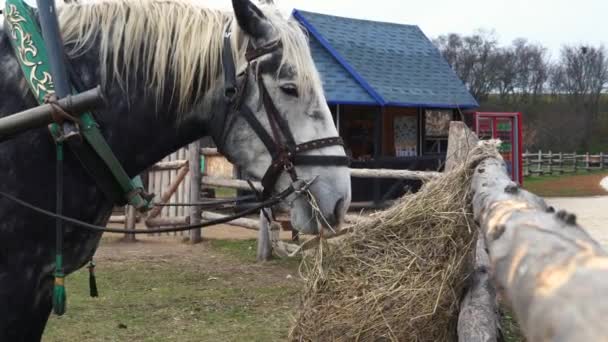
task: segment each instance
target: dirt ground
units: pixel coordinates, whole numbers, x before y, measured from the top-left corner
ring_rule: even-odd
[[[67,278],[68,295],[68,312],[60,317],[52,315],[43,338],[44,342],[76,341],[281,341],[286,339],[302,282],[297,273],[299,259],[282,259],[261,264],[255,262],[255,241],[245,239],[246,229],[231,232],[240,239],[222,240],[210,238],[213,232],[208,232],[204,243],[194,245],[184,242],[178,237],[159,237],[139,236],[137,242],[125,242],[119,234],[104,236],[95,258],[97,263],[97,278],[100,294],[98,298],[89,298],[87,269],[82,269]]]
[[[608,193],[600,184],[603,178],[608,176],[605,172],[596,172],[592,173],[581,173],[574,175],[570,174],[558,176],[557,175],[528,177],[524,179],[524,188],[540,196],[547,197],[567,197],[590,196],[597,196],[608,195]]]
[[[592,236],[595,239],[606,247],[608,247],[608,196],[595,196],[593,197],[572,197],[550,198],[546,198],[547,204],[554,206],[557,210],[562,209],[572,213],[576,214],[579,225],[586,229]]]

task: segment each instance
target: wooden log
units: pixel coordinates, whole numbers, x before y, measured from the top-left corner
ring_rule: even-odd
[[[221,155],[216,148],[201,148],[201,154],[208,157],[211,156],[221,156]]]
[[[201,172],[200,161],[201,156],[200,151],[200,141],[198,140],[189,145],[189,162],[190,184],[190,203],[196,203],[200,201],[200,194],[202,174]],[[189,211],[190,221],[192,225],[201,223],[201,208],[198,206],[190,206]],[[202,240],[202,230],[199,228],[190,231],[190,243],[200,243]]]
[[[126,220],[126,215],[112,215],[109,220],[108,223],[120,224],[124,224]]]
[[[270,209],[262,209],[260,212],[260,216],[258,236],[257,243],[257,253],[256,258],[258,262],[263,262],[271,260],[272,256],[272,245],[270,233],[272,222],[267,220],[265,215],[263,211],[265,210],[269,218],[273,216]]]
[[[351,177],[360,178],[384,178],[397,179],[418,180],[422,180],[424,181],[433,179],[441,176],[441,172],[427,171],[396,170],[382,169],[350,169],[351,173]]]
[[[482,236],[479,235],[472,263],[472,270],[469,280],[469,285],[461,302],[457,328],[459,341],[474,342],[497,342],[498,320],[495,289],[488,275],[489,263]],[[466,162],[472,149],[477,145],[479,140],[476,134],[469,129],[463,122],[451,122],[450,124],[445,172],[453,171],[459,164]]]
[[[202,176],[202,184],[207,186],[222,187],[241,190],[251,190],[247,182],[243,180],[239,180],[222,178],[218,178],[206,176]],[[260,182],[252,182],[257,190],[262,191],[263,188]]]
[[[188,163],[182,167],[179,171],[173,182],[163,194],[162,194],[159,202],[162,204],[166,204],[170,199],[177,189],[189,171]],[[147,220],[155,218],[162,212],[163,208],[162,206],[156,206],[149,212]]]
[[[465,295],[461,302],[458,320],[458,340],[462,342],[492,342],[497,341],[498,335],[498,317],[496,293],[495,286],[492,284],[490,276],[490,263],[489,258],[485,250],[485,242],[480,235],[475,249],[474,268],[468,280],[469,284]]]
[[[478,141],[476,134],[469,129],[463,122],[455,121],[450,123],[448,139],[448,147],[446,155],[445,170],[450,171],[454,169],[458,165],[465,162],[467,160],[471,150],[477,145]]]
[[[472,181],[474,218],[480,223],[489,251],[492,273],[502,297],[509,303],[522,330],[528,341],[606,341],[608,334],[608,326],[605,321],[608,311],[608,254],[587,232],[577,225],[575,216],[561,211],[556,214],[542,199],[518,187],[507,175],[504,160],[489,158],[477,165]]]
[[[161,227],[171,226],[190,225],[190,216],[181,216],[179,217],[158,217],[146,220],[145,223],[148,228]]]
[[[137,215],[135,207],[131,205],[127,205],[126,212],[125,229],[127,229],[132,230],[136,228],[136,215]],[[135,234],[125,234],[125,241],[134,242],[136,241],[136,237]]]
[[[225,224],[235,226],[252,230],[260,230],[260,221],[252,219],[246,218],[238,218]],[[214,220],[229,217],[226,215],[210,212],[204,211],[201,216],[204,221],[210,221]]]
[[[178,170],[187,165],[188,161],[189,160],[171,160],[173,161],[168,161],[160,162],[151,167],[150,170],[155,171],[177,170]]]

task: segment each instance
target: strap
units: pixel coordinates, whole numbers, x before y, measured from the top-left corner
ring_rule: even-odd
[[[277,195],[270,198],[251,208],[245,210],[237,214],[199,224],[173,227],[141,230],[142,229],[125,229],[109,228],[92,224],[79,220],[54,213],[17,198],[10,194],[0,191],[0,196],[8,199],[22,206],[51,218],[59,219],[72,224],[76,227],[95,232],[123,233],[128,234],[146,234],[159,233],[178,232],[201,228],[229,222],[242,217],[257,213],[260,209],[274,206],[292,194],[298,195],[310,187],[310,185],[317,179],[315,178],[307,182],[301,181],[298,183],[294,183]]]
[[[120,205],[128,202],[141,210],[146,210],[152,207],[150,200],[141,195],[143,188],[139,188],[132,181],[124,170],[100,132],[96,121],[91,113],[85,113],[80,116],[82,124],[82,134],[87,144],[81,144],[68,139],[68,144],[83,166],[95,180],[97,184],[110,199]],[[44,46],[44,41],[40,32],[40,27],[32,14],[31,8],[20,0],[7,0],[5,18],[9,32],[10,40],[30,89],[40,104],[44,102],[45,97],[55,92],[53,81],[49,72],[48,54]],[[37,49],[37,54],[26,53],[20,50],[20,46],[25,43],[29,44]],[[72,70],[72,81],[77,78]],[[55,130],[54,125],[50,125],[49,130]],[[69,70],[71,65],[66,63]],[[82,88],[77,90],[83,92]],[[76,92],[73,88],[72,93]]]
[[[329,138],[325,138],[313,140],[297,145],[295,149],[296,154],[302,152],[313,150],[325,147],[339,145],[343,146],[344,145],[343,141],[341,137],[333,137]]]
[[[253,48],[250,41],[245,57],[247,61],[250,62],[264,55],[271,53],[278,48],[282,47],[282,44],[280,40],[276,40],[269,43],[263,46],[257,48]]]
[[[261,75],[258,75],[258,81],[259,87],[261,94],[263,103],[271,126],[275,135],[275,143],[279,145],[280,141],[279,130],[285,139],[288,146],[292,148],[296,146],[295,140],[287,122],[282,118],[275,105],[266,88]]]
[[[239,112],[245,119],[256,134],[262,141],[268,150],[273,160],[278,156],[279,151],[277,150],[277,146],[272,138],[247,106],[243,106]]]
[[[351,158],[345,156],[319,155],[297,155],[293,157],[293,165],[320,166],[350,166],[351,162]]]

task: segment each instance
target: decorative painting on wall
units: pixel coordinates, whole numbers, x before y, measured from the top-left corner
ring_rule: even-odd
[[[448,136],[449,132],[449,126],[452,119],[452,110],[425,110],[425,130],[426,136],[439,137]]]
[[[417,133],[418,121],[416,116],[411,116],[396,116],[394,119],[394,130],[395,152],[396,157],[409,157],[417,155]]]

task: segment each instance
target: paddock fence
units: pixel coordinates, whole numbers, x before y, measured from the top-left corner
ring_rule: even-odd
[[[193,220],[207,221],[227,217],[229,213],[220,210],[208,211],[201,211],[195,206],[186,205],[212,198],[234,197],[239,190],[252,191],[248,181],[237,178],[237,169],[223,156],[214,148],[199,148],[197,143],[183,148],[165,157],[158,163],[142,174],[147,191],[156,195],[155,200],[158,205],[143,216],[128,206],[117,208],[110,219],[110,223],[117,224],[124,224],[126,228],[134,229],[138,223],[144,222],[147,228],[195,224]],[[441,172],[385,169],[372,169],[350,168],[351,177],[358,178],[374,178],[427,181],[441,176]],[[242,218],[226,224],[246,229],[257,230],[266,226],[256,218]],[[288,220],[285,213],[275,213],[278,222],[283,230],[290,230]],[[156,234],[160,236],[165,235],[182,236],[191,235],[189,232]],[[256,189],[262,191],[262,186],[258,181],[251,182]],[[347,221],[351,222],[356,219],[352,216],[347,216]],[[362,203],[353,203],[353,207],[359,208]],[[126,239],[134,239],[133,235],[127,235]],[[192,173],[198,174],[193,180]]]
[[[523,155],[523,166],[524,176],[543,176],[556,174],[575,173],[580,171],[605,170],[608,166],[608,154],[603,152],[595,154],[587,153],[579,154],[575,153],[569,153],[546,151],[539,150],[536,154],[526,151]]]

